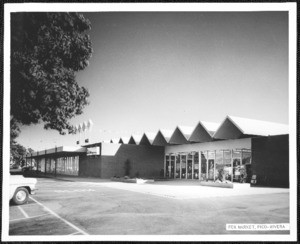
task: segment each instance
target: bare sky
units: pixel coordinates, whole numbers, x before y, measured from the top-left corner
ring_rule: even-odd
[[[92,133],[92,141],[100,141],[134,133],[148,131],[156,132],[160,128],[174,129],[176,125],[195,126],[199,120],[215,122],[222,122],[226,115],[236,116],[288,124],[288,12],[270,12],[176,12],[151,12],[135,13],[127,12],[87,13],[83,14],[92,22],[91,37],[94,51],[89,67],[77,75],[78,83],[88,88],[90,92],[90,105],[85,108],[84,114],[71,121],[76,124],[91,118],[94,123]],[[23,127],[18,141],[25,146],[38,150],[61,145],[75,145],[76,136],[59,136],[57,132],[43,130],[41,125]]]

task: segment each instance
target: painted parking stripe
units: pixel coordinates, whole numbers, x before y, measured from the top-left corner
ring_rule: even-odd
[[[10,220],[10,222],[14,221],[25,220],[32,218],[35,218],[43,216],[49,215],[49,213],[46,214],[38,215],[25,218],[21,218],[15,219]]]
[[[24,211],[25,210],[20,207],[22,206],[18,206],[18,208],[20,211],[25,217],[25,218],[29,218],[28,214]]]
[[[54,216],[61,220],[74,229],[84,235],[89,235],[88,233],[82,230],[73,224],[61,217],[50,209],[41,203],[39,202],[35,199],[31,197],[30,197],[31,199],[41,206],[45,208],[44,209],[50,213]]]

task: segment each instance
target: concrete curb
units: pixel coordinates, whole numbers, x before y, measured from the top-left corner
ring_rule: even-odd
[[[137,179],[139,178],[132,179],[116,178],[111,178],[111,181],[117,182],[132,183],[140,184],[149,183],[154,183],[154,180],[152,179]]]

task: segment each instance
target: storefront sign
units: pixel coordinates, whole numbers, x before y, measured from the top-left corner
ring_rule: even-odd
[[[91,147],[87,148],[87,156],[98,155],[100,155],[100,147],[98,146],[96,147]]]

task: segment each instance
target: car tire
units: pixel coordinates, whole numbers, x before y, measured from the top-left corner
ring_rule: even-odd
[[[27,202],[29,197],[29,194],[27,189],[23,187],[19,187],[21,188],[17,188],[14,195],[12,199],[14,204],[19,205],[23,204]]]

